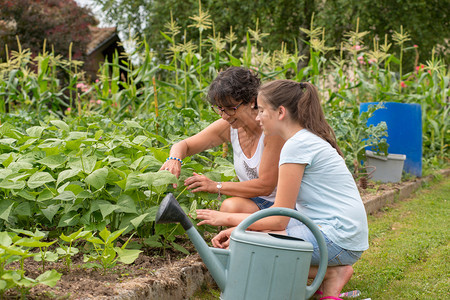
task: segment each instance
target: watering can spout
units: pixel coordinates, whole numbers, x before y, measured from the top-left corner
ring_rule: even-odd
[[[156,223],[180,223],[188,235],[211,274],[221,290],[225,290],[226,280],[226,269],[223,263],[218,258],[215,252],[207,244],[195,228],[190,220],[177,201],[171,193],[168,193],[164,198],[160,205],[155,219]],[[229,255],[228,249],[220,252],[223,256],[224,253]]]

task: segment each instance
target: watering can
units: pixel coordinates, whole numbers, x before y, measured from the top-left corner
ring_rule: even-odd
[[[319,287],[325,275],[327,265],[328,255],[325,241],[317,226],[308,218],[297,211],[292,209],[278,207],[265,209],[252,214],[240,223],[231,234],[229,249],[224,249],[209,247],[195,228],[172,194],[167,194],[161,203],[156,216],[156,223],[172,223],[179,222],[186,231],[213,278],[222,292],[221,299],[229,300],[276,299],[284,299],[301,300],[310,298]],[[301,221],[311,230],[318,242],[320,253],[320,260],[318,272],[312,284],[308,286],[307,281],[313,249],[312,244],[297,238],[284,235],[251,231],[245,231],[249,226],[261,218],[275,215],[292,217]]]

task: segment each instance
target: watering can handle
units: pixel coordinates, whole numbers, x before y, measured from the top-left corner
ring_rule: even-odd
[[[310,298],[319,287],[325,275],[326,270],[328,261],[328,255],[326,243],[324,238],[317,225],[313,223],[313,221],[299,212],[295,210],[287,208],[281,207],[270,208],[264,209],[252,214],[241,222],[236,228],[235,231],[240,232],[244,232],[252,224],[258,220],[270,216],[286,216],[294,218],[300,221],[306,225],[311,231],[316,239],[318,243],[320,252],[320,260],[319,265],[318,272],[312,284],[306,287],[306,299]]]

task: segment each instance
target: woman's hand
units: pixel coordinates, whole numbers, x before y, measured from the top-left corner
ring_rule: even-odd
[[[204,220],[200,222],[196,225],[199,226],[206,224],[214,226],[228,226],[227,217],[229,213],[206,209],[197,209],[196,211],[197,215],[197,219],[201,219]]]
[[[233,227],[229,228],[220,232],[211,240],[213,246],[217,248],[228,249],[230,242],[230,237],[232,232],[235,228],[236,227]]]
[[[176,176],[178,178],[179,178],[181,171],[181,164],[179,161],[171,159],[167,160],[166,161],[161,167],[160,170],[166,170],[170,172]],[[173,184],[173,188],[177,188],[177,184]]]
[[[200,175],[194,172],[194,175],[186,179],[184,183],[188,190],[191,190],[191,192],[202,192],[217,193],[218,191],[217,187],[217,183],[213,181],[204,175]]]

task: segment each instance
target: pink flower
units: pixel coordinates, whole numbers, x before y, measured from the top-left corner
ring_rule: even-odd
[[[418,48],[418,45],[414,44],[416,45],[413,45],[414,48]]]
[[[402,88],[406,88],[407,87],[405,83],[405,82],[402,81],[400,84]]]
[[[416,66],[416,72],[418,72],[422,69],[424,69],[424,65],[422,63],[420,66]]]
[[[359,45],[354,45],[352,48],[358,51],[359,50],[361,49],[361,46]]]
[[[71,107],[69,107],[65,110],[68,112],[71,112],[72,108],[71,110]]]
[[[373,64],[377,62],[378,61],[374,58],[370,58],[372,59],[369,59],[368,63],[369,61],[369,64]]]
[[[99,81],[99,79],[96,79],[95,82],[98,83]]]
[[[101,103],[102,105],[102,100],[97,100],[96,103],[100,105]]]

